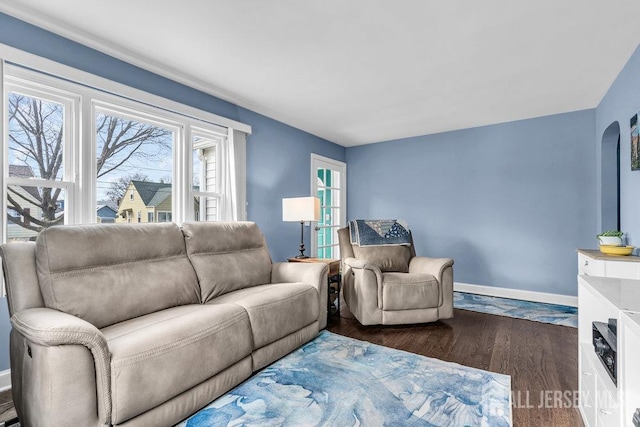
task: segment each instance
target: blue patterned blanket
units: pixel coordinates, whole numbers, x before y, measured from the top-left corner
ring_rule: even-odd
[[[402,224],[400,220],[351,220],[349,224],[351,243],[360,246],[402,245],[411,245],[411,238],[406,223]]]

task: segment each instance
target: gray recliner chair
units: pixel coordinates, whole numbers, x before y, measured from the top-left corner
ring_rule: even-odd
[[[416,256],[412,240],[410,246],[376,246],[362,247],[351,244],[349,227],[338,230],[342,267],[342,289],[344,301],[355,318],[363,325],[392,325],[430,322],[453,317],[453,260],[448,258],[430,258]]]

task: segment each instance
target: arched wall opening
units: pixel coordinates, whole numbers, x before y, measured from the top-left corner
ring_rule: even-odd
[[[604,132],[602,137],[601,146],[601,195],[600,199],[601,223],[601,231],[612,230],[620,230],[620,140],[620,127],[617,121],[610,124]]]

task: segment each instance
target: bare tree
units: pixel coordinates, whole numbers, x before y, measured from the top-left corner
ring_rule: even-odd
[[[122,199],[125,194],[129,184],[132,180],[141,181],[148,181],[148,176],[141,173],[135,173],[119,177],[117,180],[111,182],[109,190],[107,190],[106,194],[110,200],[114,201],[118,201]]]
[[[169,130],[135,121],[104,114],[99,114],[96,120],[99,152],[97,159],[97,178],[101,177],[123,166],[128,160],[136,159],[151,163],[163,157],[166,152],[171,150],[171,140],[167,137],[172,134]],[[142,150],[143,144],[146,149]]]
[[[12,165],[28,166],[31,176],[48,180],[59,180],[63,178],[64,124],[64,105],[53,102],[30,97],[10,92],[8,113],[9,119],[9,147]],[[134,159],[152,162],[166,156],[166,152],[171,150],[171,131],[149,124],[106,114],[98,114],[96,118],[97,138],[97,177],[101,177],[114,171],[132,169],[128,162]],[[8,221],[30,230],[37,231],[52,225],[63,223],[65,215],[61,211],[61,188],[8,186],[8,208],[13,211],[7,217]],[[34,205],[43,213],[41,219],[33,210]]]

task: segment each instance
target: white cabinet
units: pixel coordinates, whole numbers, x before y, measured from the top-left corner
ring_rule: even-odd
[[[640,367],[637,362],[640,355],[640,280],[610,278],[582,275],[578,279],[579,393],[580,412],[587,427],[616,426],[633,426],[632,421],[633,414],[640,405]],[[609,318],[617,319],[617,386],[612,380],[596,354],[592,342],[592,321],[607,322]]]
[[[590,250],[578,249],[578,274],[583,275],[620,278],[629,279],[640,279],[640,257],[634,256],[612,256],[603,254],[597,250]]]
[[[640,313],[624,312],[622,315],[622,327],[618,329],[618,351],[621,359],[625,361],[624,368],[624,372],[619,381],[619,387],[624,391],[622,395],[622,406],[624,421],[631,420],[636,409],[640,407],[640,365],[638,362],[640,359]]]

